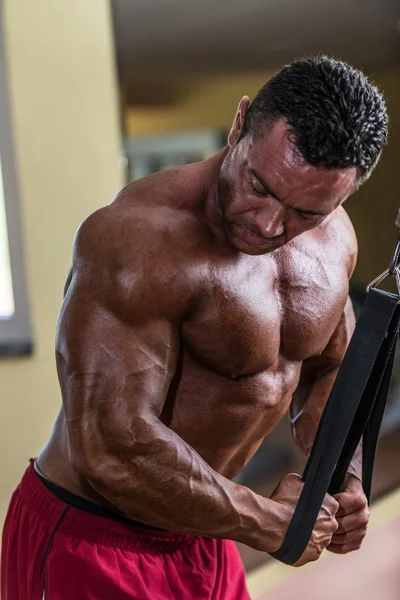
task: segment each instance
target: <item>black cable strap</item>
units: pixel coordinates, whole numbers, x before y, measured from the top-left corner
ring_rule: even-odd
[[[293,564],[301,557],[310,539],[319,512],[326,493],[334,494],[339,492],[351,460],[360,441],[363,437],[363,488],[369,502],[377,442],[390,385],[400,318],[397,296],[371,287],[368,292],[365,304],[358,319],[355,330],[323,413],[312,449],[303,474],[304,486],[281,548],[270,555],[284,563]]]

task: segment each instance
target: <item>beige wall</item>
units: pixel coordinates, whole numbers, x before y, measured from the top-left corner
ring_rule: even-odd
[[[264,72],[250,75],[242,75],[208,78],[192,82],[187,82],[187,92],[181,96],[180,100],[168,106],[150,107],[129,107],[125,113],[125,124],[128,135],[177,131],[187,129],[216,128],[229,129],[239,102],[243,95],[254,96],[258,90],[270,76]]]
[[[375,171],[370,178],[354,197],[349,199],[346,208],[355,226],[359,241],[360,254],[355,277],[364,283],[369,282],[388,267],[398,233],[394,225],[400,205],[400,185],[399,181],[400,151],[400,70],[385,72],[375,78],[376,83],[384,94],[387,105],[390,122],[388,146],[384,150],[382,158]]]
[[[30,456],[37,454],[48,435],[60,402],[54,359],[54,340],[56,321],[62,297],[63,283],[70,263],[72,239],[77,226],[86,215],[111,200],[122,184],[122,174],[116,162],[120,149],[118,104],[114,74],[114,60],[108,0],[4,0],[5,27],[13,126],[22,213],[29,294],[36,349],[32,359],[0,359],[0,421],[1,425],[0,446],[1,465],[0,484],[0,523],[4,515],[11,492],[21,475]]]
[[[379,74],[374,78],[378,87],[385,93],[390,119],[390,140],[381,161],[372,177],[346,205],[359,237],[360,255],[355,277],[365,284],[387,267],[396,238],[396,231],[393,225],[400,203],[399,167],[400,143],[400,71],[387,71]],[[188,94],[175,104],[167,107],[129,107],[125,115],[126,127],[129,135],[213,127],[229,130],[239,99],[246,94],[252,97],[268,78],[266,73],[252,75],[211,78],[188,85]]]

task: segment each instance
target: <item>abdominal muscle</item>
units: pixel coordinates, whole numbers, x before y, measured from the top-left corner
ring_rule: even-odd
[[[256,451],[264,439],[276,426],[288,410],[292,396],[297,386],[302,363],[292,363],[280,359],[276,368],[259,373],[240,377],[236,380],[228,378],[204,368],[195,361],[185,361],[187,368],[183,369],[181,378],[174,395],[173,400],[168,398],[163,412],[160,418],[168,426],[190,444],[214,470],[231,479],[244,467]],[[169,407],[170,401],[174,406]]]

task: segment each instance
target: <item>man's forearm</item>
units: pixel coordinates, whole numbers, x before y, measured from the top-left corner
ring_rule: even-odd
[[[356,449],[356,450],[348,469],[348,472],[355,476],[362,481],[362,439]]]
[[[267,552],[273,551],[279,547],[279,528],[283,507],[270,499],[259,496],[246,487],[236,484],[217,473],[205,462],[197,452],[166,426],[159,422],[144,425],[136,437],[141,440],[132,446],[131,451],[104,453],[85,468],[79,469],[87,478],[96,491],[127,515],[155,527],[173,531],[202,536],[232,539]]]

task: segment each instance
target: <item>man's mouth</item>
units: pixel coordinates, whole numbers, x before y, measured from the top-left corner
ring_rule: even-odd
[[[264,236],[255,230],[245,226],[237,226],[237,231],[240,238],[247,244],[252,247],[257,248],[265,247],[267,248],[272,246],[276,247],[282,245],[284,242],[284,235],[277,236],[270,238]]]

